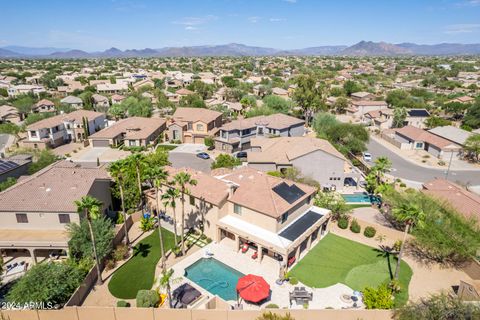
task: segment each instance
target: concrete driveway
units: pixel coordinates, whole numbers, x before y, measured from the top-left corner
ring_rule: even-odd
[[[389,158],[392,162],[392,167],[393,169],[391,173],[395,178],[400,178],[416,182],[421,182],[421,183],[432,180],[435,178],[445,178],[446,169],[437,169],[427,168],[416,164],[403,158],[374,140],[372,138],[367,146],[369,151],[372,155],[373,161],[378,157],[385,156]],[[473,186],[480,185],[480,170],[450,170],[448,180],[465,185]]]
[[[116,149],[113,149],[109,147],[104,147],[100,148],[96,147],[94,148],[90,146],[86,148],[75,154],[72,154],[72,161],[78,163],[90,164],[94,163],[96,164],[98,158],[101,164],[113,162],[117,160],[125,158],[131,154],[130,152]]]
[[[172,166],[176,168],[188,167],[197,170],[207,173],[211,173],[211,167],[212,159],[208,159],[206,160],[198,158],[195,153],[181,152],[174,152],[176,149],[169,153],[169,160]]]
[[[195,144],[185,143],[187,144],[182,144],[169,152],[172,153],[184,153],[195,154],[206,151],[207,149],[207,147],[205,145],[201,144]]]

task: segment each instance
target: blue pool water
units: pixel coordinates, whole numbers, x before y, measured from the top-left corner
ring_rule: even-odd
[[[342,196],[348,204],[349,203],[378,203],[379,199],[376,196],[367,194],[368,193],[356,193],[352,194],[342,194]]]
[[[213,258],[202,258],[185,269],[185,276],[192,281],[213,294],[215,294],[227,301],[237,299],[236,286],[239,278],[245,276],[242,273],[232,268]]]

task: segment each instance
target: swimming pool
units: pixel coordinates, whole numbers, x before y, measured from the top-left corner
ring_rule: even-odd
[[[215,294],[227,301],[237,299],[236,286],[239,278],[245,276],[242,273],[232,268],[213,258],[202,258],[185,269],[185,276],[192,281],[213,294]]]
[[[348,204],[349,203],[378,203],[379,199],[376,196],[367,194],[368,193],[356,193],[352,194],[342,194],[342,196]]]

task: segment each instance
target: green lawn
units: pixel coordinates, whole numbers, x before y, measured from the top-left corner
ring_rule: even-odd
[[[352,210],[357,208],[370,207],[371,207],[371,204],[347,204],[347,207]]]
[[[171,151],[172,150],[178,147],[177,145],[157,145],[157,150]]]
[[[134,256],[114,273],[111,280],[108,285],[109,290],[112,295],[120,299],[135,299],[138,290],[145,289],[151,289],[154,282],[155,272],[156,265],[160,259],[160,246],[157,228],[153,233],[141,241],[134,247],[133,254]],[[166,252],[174,246],[174,234],[163,228],[162,232],[165,248]]]
[[[330,286],[340,282],[355,290],[362,291],[366,286],[376,287],[382,283],[389,281],[395,272],[396,260],[394,257],[386,257],[379,251],[371,247],[334,235],[330,233],[317,244],[293,269],[290,274],[296,277],[303,283],[311,287],[321,288]],[[395,305],[400,306],[404,304],[408,301],[408,285],[412,275],[412,269],[402,260],[400,274],[400,280],[402,291],[396,295]]]

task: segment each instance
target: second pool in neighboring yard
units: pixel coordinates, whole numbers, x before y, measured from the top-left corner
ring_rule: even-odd
[[[245,276],[242,273],[232,268],[213,258],[202,258],[185,269],[185,276],[192,281],[213,294],[215,294],[227,301],[237,299],[236,286],[239,278]]]
[[[367,194],[368,193],[355,193],[353,194],[342,194],[342,196],[348,204],[349,203],[367,203],[365,204],[372,203],[378,203],[379,199],[376,196]]]

